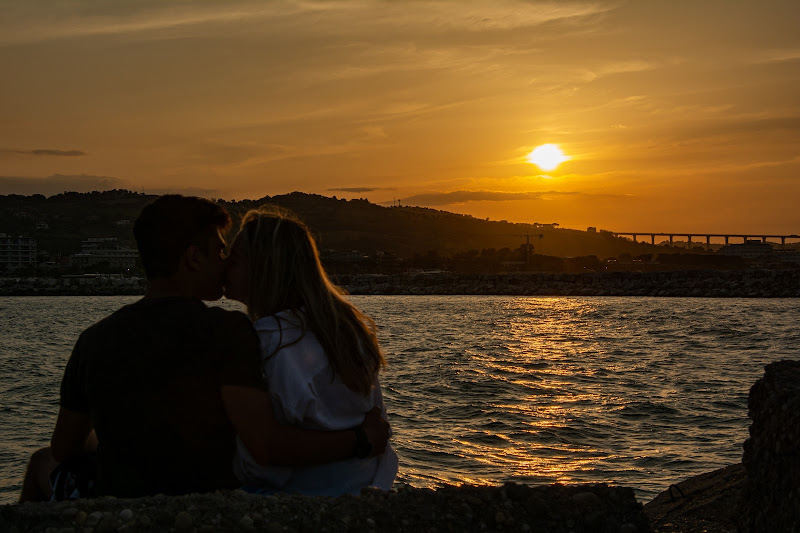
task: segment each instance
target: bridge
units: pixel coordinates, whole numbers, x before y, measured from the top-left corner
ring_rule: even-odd
[[[635,232],[611,232],[616,237],[631,237],[634,242],[638,242],[637,237],[650,237],[651,244],[655,245],[655,238],[658,236],[668,237],[671,246],[675,237],[687,237],[687,248],[691,247],[693,238],[705,238],[706,249],[710,248],[711,238],[723,238],[725,245],[728,245],[730,239],[742,239],[742,243],[746,243],[750,240],[760,240],[764,243],[768,242],[768,239],[780,239],[781,246],[785,246],[787,239],[800,239],[800,235],[780,235],[758,234],[729,234],[707,233],[674,233],[652,232]]]

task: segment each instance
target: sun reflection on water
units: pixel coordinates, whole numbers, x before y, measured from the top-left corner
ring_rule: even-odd
[[[463,351],[469,359],[468,370],[459,374],[473,384],[492,383],[494,392],[470,419],[473,424],[454,427],[451,445],[458,450],[458,455],[488,468],[502,468],[517,477],[547,478],[558,482],[584,478],[580,473],[594,471],[599,462],[616,459],[620,456],[592,442],[606,437],[602,428],[592,428],[601,411],[621,408],[622,398],[607,394],[600,380],[615,369],[586,363],[581,358],[596,359],[603,356],[605,349],[594,337],[594,331],[584,328],[586,317],[598,312],[598,305],[591,301],[560,298],[540,299],[519,298],[504,301],[501,317],[494,317],[487,338],[489,342]],[[499,423],[492,416],[500,412],[515,420],[516,424]]]
[[[639,498],[646,501],[673,482],[741,460],[741,444],[747,435],[747,391],[768,362],[795,356],[800,334],[795,325],[800,306],[797,300],[641,298],[559,298],[443,296],[372,296],[352,298],[379,326],[379,337],[390,365],[381,378],[394,432],[392,442],[400,457],[399,482],[428,488],[447,483],[495,484],[510,481],[533,483],[572,482],[606,482],[635,487]],[[3,394],[5,410],[1,412],[0,497],[15,498],[27,455],[49,439],[63,366],[79,331],[129,300],[112,298],[45,298],[5,299],[0,308],[0,321],[8,333],[0,361],[5,379]]]
[[[397,448],[401,456],[401,482],[430,487],[441,483],[496,483],[507,480],[537,483],[566,482],[603,482],[635,485],[641,493],[651,495],[699,465],[719,464],[720,453],[736,458],[739,453],[732,434],[745,428],[746,398],[741,395],[725,404],[728,408],[708,407],[695,393],[701,389],[727,398],[730,378],[718,379],[719,362],[711,361],[708,346],[714,346],[716,329],[730,325],[717,303],[707,306],[700,320],[713,323],[697,326],[708,335],[687,334],[687,324],[698,323],[698,307],[673,300],[638,298],[549,298],[515,297],[478,298],[462,297],[396,297],[379,322],[391,367],[383,382],[394,386],[387,395],[398,437]],[[697,422],[707,417],[702,436]],[[761,368],[748,359],[746,363],[758,373]],[[425,461],[438,465],[433,471],[425,468]],[[733,309],[728,316],[741,316]],[[720,445],[726,437],[732,444]]]

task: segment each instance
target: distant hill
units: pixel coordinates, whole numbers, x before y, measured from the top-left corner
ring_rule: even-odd
[[[616,257],[623,253],[633,255],[670,252],[666,248],[615,237],[609,232],[593,232],[480,219],[433,209],[416,207],[383,207],[361,199],[348,200],[296,192],[284,195],[232,202],[218,200],[233,216],[235,230],[242,215],[248,210],[263,204],[275,204],[292,210],[306,222],[315,234],[321,249],[356,250],[372,255],[380,251],[404,258],[434,253],[444,257],[467,252],[507,248],[515,251],[524,245],[528,236],[536,254],[563,257],[595,255],[599,257]],[[0,195],[0,233],[19,234],[36,238],[39,249],[56,254],[71,254],[78,250],[82,240],[92,237],[116,237],[134,247],[132,225],[141,208],[156,197],[124,190],[84,193],[69,192],[49,197],[41,196]]]

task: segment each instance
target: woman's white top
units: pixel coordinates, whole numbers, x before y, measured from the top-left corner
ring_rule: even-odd
[[[326,354],[313,332],[307,329],[303,331],[300,318],[288,310],[275,315],[259,319],[253,323],[261,341],[262,371],[270,393],[276,418],[279,423],[317,430],[346,430],[360,425],[368,411],[377,405],[386,417],[380,385],[377,378],[370,394],[364,396],[348,388],[337,375],[333,378]],[[262,466],[256,463],[241,440],[237,438],[237,451],[234,461],[234,473],[244,485],[261,487],[267,491],[293,492],[302,494],[335,496],[349,493],[358,494],[363,487],[376,487],[386,490],[390,489],[398,470],[398,458],[389,443],[381,456],[364,459],[354,458],[307,467]]]

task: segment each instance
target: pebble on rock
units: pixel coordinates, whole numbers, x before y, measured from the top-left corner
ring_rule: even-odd
[[[98,511],[91,513],[88,517],[85,524],[89,527],[93,527],[98,525],[103,516],[103,511]]]
[[[593,507],[597,506],[602,505],[602,501],[599,496],[591,492],[581,492],[576,494],[572,497],[573,501],[580,507]]]
[[[78,511],[75,515],[74,520],[77,525],[82,526],[86,523],[88,516],[86,512],[81,510],[82,511]]]
[[[252,531],[255,529],[253,520],[250,516],[246,515],[242,517],[238,524],[239,528],[245,531]]]
[[[180,533],[185,532],[189,532],[192,528],[192,524],[193,522],[192,517],[189,513],[185,511],[181,511],[176,515],[175,520],[175,530]]]

